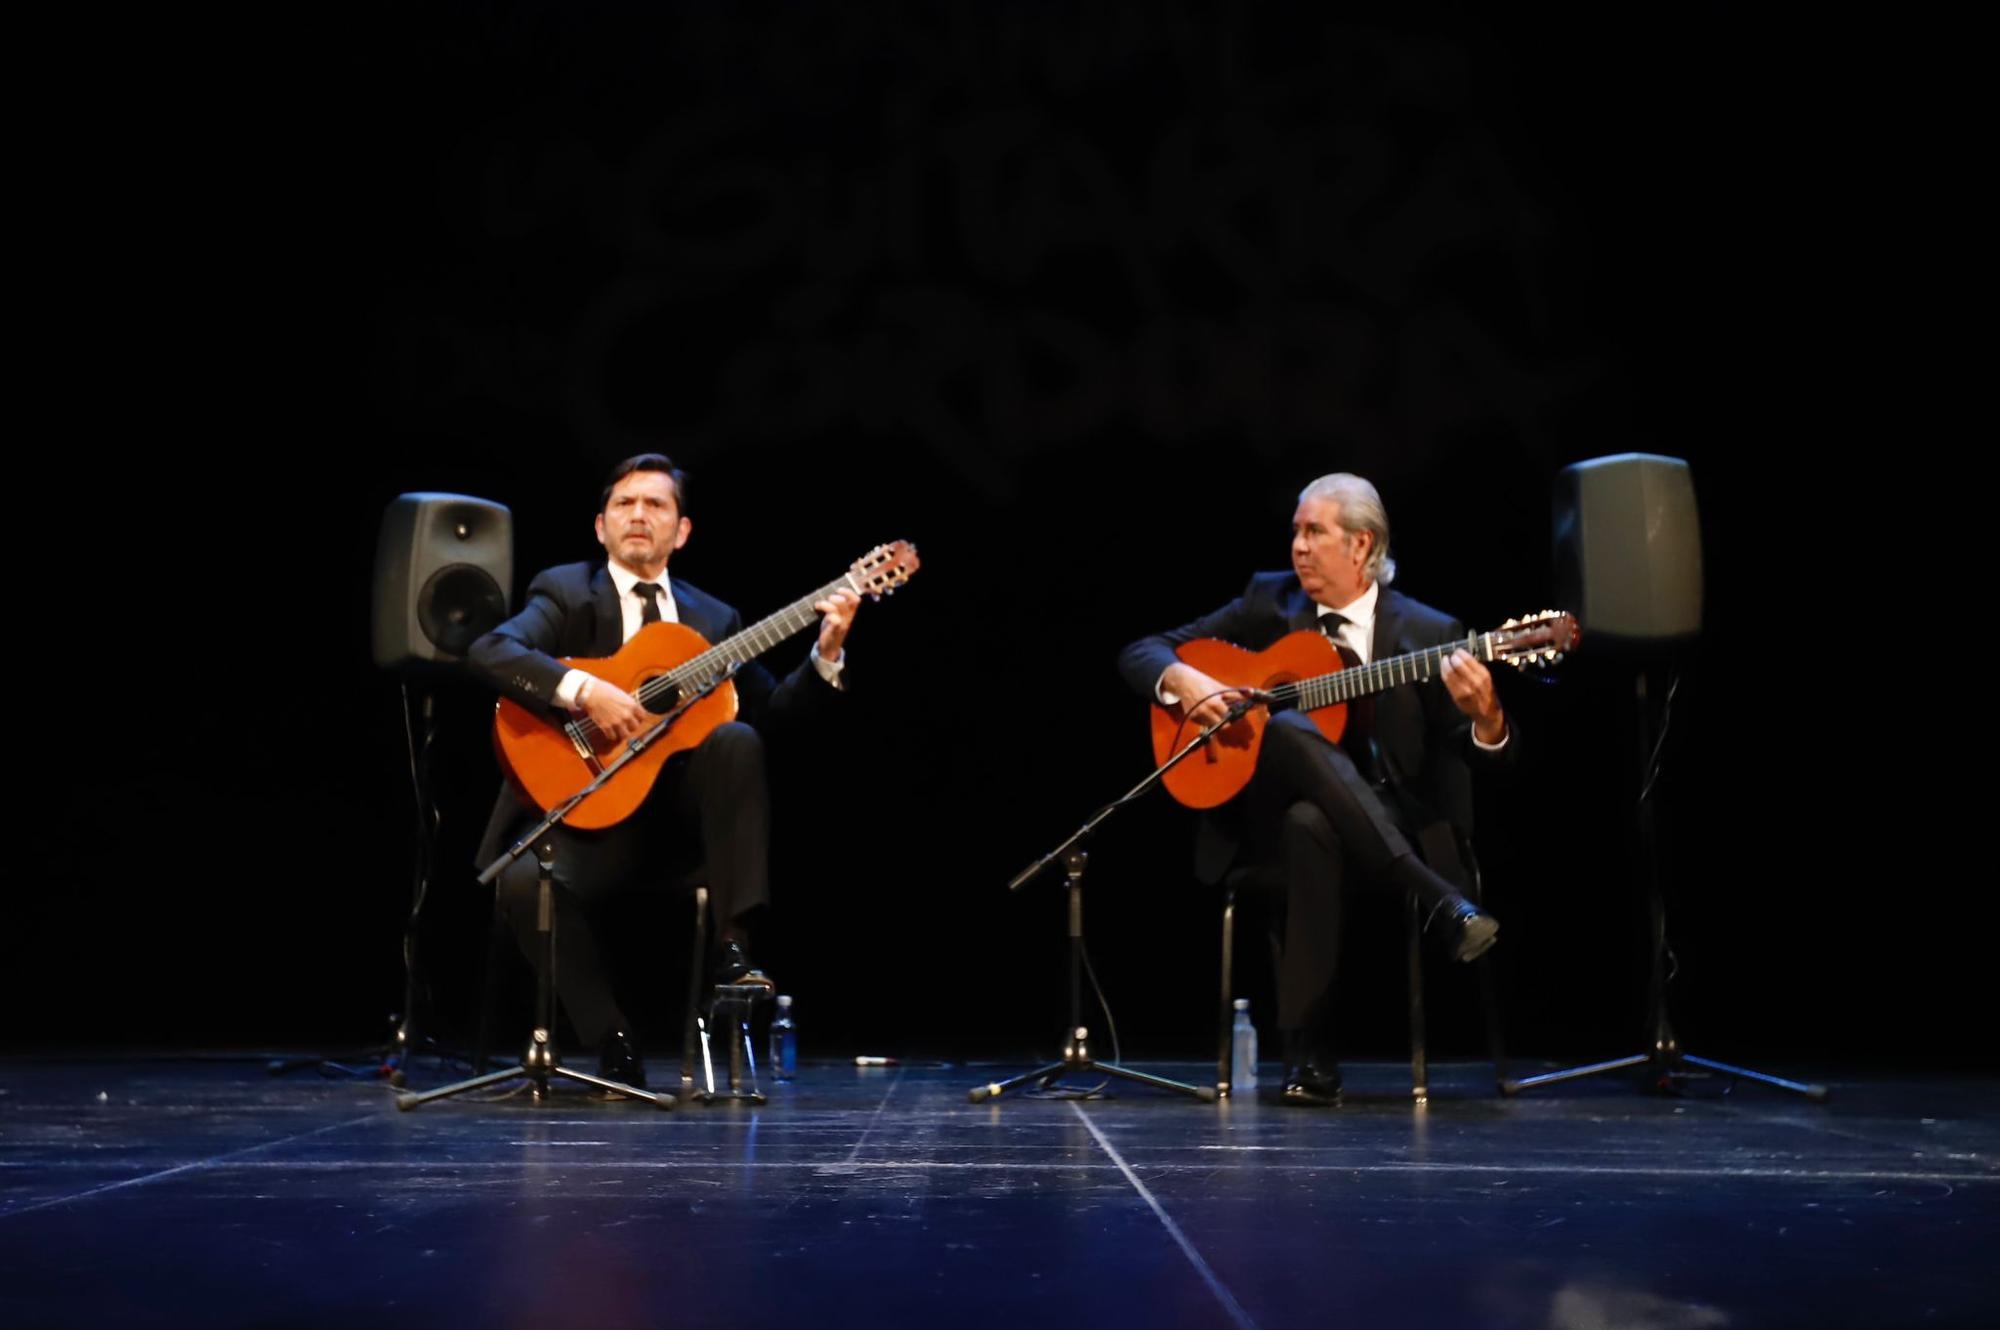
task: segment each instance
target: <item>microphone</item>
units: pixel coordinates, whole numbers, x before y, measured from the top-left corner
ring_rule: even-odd
[[[1225,726],[1234,723],[1256,707],[1272,705],[1277,699],[1269,692],[1261,689],[1249,688],[1239,688],[1234,690],[1242,694],[1241,698],[1231,706],[1223,723]]]

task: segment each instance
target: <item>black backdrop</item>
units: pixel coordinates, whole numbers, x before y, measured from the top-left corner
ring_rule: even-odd
[[[1279,566],[1298,486],[1335,468],[1369,474],[1388,500],[1405,589],[1483,626],[1550,601],[1549,483],[1572,460],[1636,449],[1689,458],[1697,480],[1709,573],[1706,639],[1685,657],[1662,790],[1683,1035],[1711,1056],[1964,1060],[1978,1009],[1971,883],[1929,851],[1977,826],[1927,728],[1861,723],[1819,628],[1847,605],[1905,594],[1869,466],[1905,467],[1921,503],[1951,491],[1927,453],[1875,428],[1867,388],[1910,354],[1875,318],[1866,376],[1847,329],[1886,253],[1879,193],[1802,183],[1838,133],[1783,51],[1699,17],[1408,18],[1193,4],[1066,6],[451,5],[116,34],[109,70],[72,81],[34,145],[43,420],[17,469],[27,751],[47,754],[10,970],[32,1043],[365,1042],[397,1004],[413,821],[396,682],[368,663],[369,569],[382,505],[408,489],[472,492],[515,510],[518,572],[596,554],[588,519],[605,467],[630,451],[664,447],[691,468],[694,538],[673,571],[761,614],[891,537],[921,545],[921,577],[857,626],[850,703],[774,753],[780,924],[766,946],[816,1050],[1016,1052],[1050,1043],[1060,1020],[1061,912],[1053,879],[1010,898],[1004,880],[1144,769],[1143,714],[1111,672],[1121,643],[1219,604],[1255,569]],[[1482,835],[1512,1042],[1530,1053],[1594,1055],[1637,1048],[1645,961],[1627,841],[1633,767],[1625,675],[1585,652],[1552,684],[1510,690],[1536,758],[1521,787],[1484,791]],[[1215,913],[1188,878],[1189,818],[1159,798],[1102,836],[1093,863],[1092,942],[1129,1053],[1195,1053],[1209,1041]],[[495,780],[477,687],[439,685],[442,857],[423,925],[435,1030],[458,1039],[473,1007],[487,912],[469,858]],[[1393,928],[1364,921],[1348,977],[1355,1052],[1392,1053],[1401,1037]],[[1447,1047],[1473,1047],[1453,975],[1435,1005]],[[642,942],[677,957],[677,917]]]

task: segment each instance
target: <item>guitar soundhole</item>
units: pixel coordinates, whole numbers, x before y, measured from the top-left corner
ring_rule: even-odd
[[[642,695],[643,704],[653,714],[662,715],[672,710],[681,700],[681,690],[665,681],[662,675],[652,675],[643,680],[638,690]]]

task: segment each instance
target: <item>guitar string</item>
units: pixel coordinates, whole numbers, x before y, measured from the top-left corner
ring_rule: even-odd
[[[1446,653],[1469,647],[1466,641],[1455,641],[1360,666],[1337,670],[1308,679],[1280,685],[1268,690],[1278,701],[1289,702],[1302,698],[1324,695],[1326,700],[1314,702],[1308,709],[1315,709],[1348,701],[1370,692],[1379,691],[1405,683],[1426,681],[1436,675],[1432,672],[1416,675],[1410,672],[1435,664],[1440,668]],[[1494,634],[1476,635],[1472,653],[1477,656],[1476,636],[1491,638]],[[1351,691],[1346,685],[1351,680],[1355,686]]]
[[[731,657],[746,661],[804,630],[815,616],[810,604],[846,584],[842,579],[766,618],[640,685],[632,694],[642,704],[680,690],[687,682],[713,673],[716,662],[728,662]],[[744,652],[740,648],[759,636],[771,632],[779,620],[801,612],[803,606],[806,614],[795,627],[779,632],[761,646]],[[574,722],[577,733],[588,742],[602,733],[602,728],[587,716]]]
[[[1487,660],[1504,659],[1499,652],[1517,643],[1534,625],[1530,622],[1405,654],[1280,685],[1267,690],[1281,704],[1308,699],[1306,709],[1316,710],[1407,683],[1423,682],[1436,677],[1447,654],[1466,648],[1478,660],[1483,649]],[[1425,668],[1426,674],[1410,673]]]
[[[670,670],[643,683],[633,694],[643,704],[672,691],[676,692],[689,681],[712,673],[711,658],[725,658],[739,655],[738,646],[766,632],[789,615],[804,615],[798,625],[779,633],[761,646],[740,655],[740,661],[747,661],[804,630],[818,614],[811,605],[840,589],[855,589],[853,576],[847,574],[718,644],[709,647]],[[578,736],[590,742],[603,733],[601,727],[587,716],[570,723]]]
[[[1376,685],[1391,687],[1403,682],[1422,681],[1395,679],[1396,666],[1405,665],[1414,668],[1427,656],[1434,656],[1441,662],[1445,652],[1470,647],[1476,651],[1478,638],[1483,636],[1490,640],[1495,634],[1473,635],[1473,642],[1456,641],[1362,666],[1337,671],[1265,690],[1278,702],[1287,702],[1319,687],[1333,686],[1348,678],[1360,678],[1362,690],[1344,699],[1335,697],[1305,708],[1315,710],[1377,690]],[[1192,719],[1192,711],[1212,699],[1237,691],[1233,685],[1212,692],[1184,708],[1175,736],[1174,747],[1177,753]]]

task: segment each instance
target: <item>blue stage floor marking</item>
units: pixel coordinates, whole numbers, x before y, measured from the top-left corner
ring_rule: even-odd
[[[1256,1325],[1176,1223],[1078,1103],[1071,1101],[1069,1105],[1122,1174],[1151,1209],[1207,1284],[1231,1319],[1242,1330],[1258,1330]]]
[[[364,1116],[230,1152],[145,1175],[89,1189],[79,1193],[0,1210],[0,1220],[57,1206],[79,1202],[112,1192],[146,1185],[183,1174],[217,1166],[244,1156],[311,1138],[378,1119],[381,1114],[371,1113]],[[294,1163],[278,1166],[297,1167]]]

